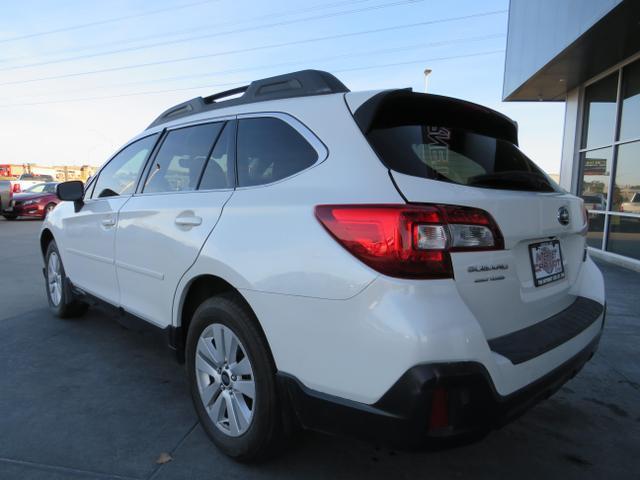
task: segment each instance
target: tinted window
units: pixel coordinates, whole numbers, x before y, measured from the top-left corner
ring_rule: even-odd
[[[598,197],[602,200],[598,203],[586,205],[589,210],[605,210],[608,193],[609,180],[613,150],[612,147],[608,147],[587,152],[584,152],[580,155],[582,178],[581,188],[579,192],[581,196]]]
[[[584,130],[582,138],[582,148],[589,148],[603,146],[613,143],[613,125],[615,124],[616,112],[616,103],[618,75],[614,74],[587,87],[585,91],[585,107]]]
[[[154,160],[143,191],[147,193],[191,191],[196,189],[203,168],[214,142],[222,127],[222,123],[215,123],[183,128],[169,132],[163,142]]]
[[[232,188],[235,184],[234,174],[233,147],[235,136],[234,134],[235,130],[232,123],[228,123],[220,134],[210,157],[205,168],[200,184],[199,189],[204,190]]]
[[[368,133],[367,138],[384,163],[391,169],[408,175],[478,187],[533,191],[554,191],[554,188],[542,171],[514,145],[507,141],[475,133],[465,129],[419,124],[411,124],[380,128],[375,128]]]
[[[620,140],[624,140],[640,138],[640,60],[626,67],[623,72],[622,109],[621,113]]]
[[[99,175],[91,198],[97,198],[133,194],[138,176],[159,135],[156,134],[139,140],[131,144],[118,153],[102,170]]]
[[[237,154],[238,182],[240,186],[249,186],[270,183],[290,176],[313,165],[317,160],[317,154],[313,147],[292,127],[280,119],[266,118],[243,119],[238,122],[237,147]]]

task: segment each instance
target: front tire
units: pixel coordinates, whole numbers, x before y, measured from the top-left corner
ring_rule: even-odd
[[[80,316],[86,312],[88,305],[77,299],[72,290],[70,282],[66,276],[63,264],[55,241],[51,241],[48,246],[45,258],[46,288],[48,301],[50,310],[59,318],[68,318]]]
[[[46,205],[44,209],[42,218],[45,219],[49,213],[55,209],[56,205],[55,203],[50,203]]]
[[[258,326],[254,315],[238,295],[225,294],[208,299],[200,305],[194,314],[188,333],[186,345],[186,366],[193,403],[202,426],[215,445],[227,455],[239,461],[248,462],[263,460],[276,452],[282,438],[283,426],[282,415],[276,389],[275,366],[265,338]]]

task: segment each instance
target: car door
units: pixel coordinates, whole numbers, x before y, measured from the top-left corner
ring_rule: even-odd
[[[119,296],[115,268],[115,236],[118,212],[134,192],[142,169],[158,138],[157,133],[135,141],[124,148],[103,167],[95,180],[85,194],[84,203],[80,209],[62,220],[65,234],[62,244],[64,250],[63,257],[66,272],[73,284],[94,295],[115,305],[119,305]]]
[[[171,129],[166,132],[154,158],[150,161],[138,192],[120,209],[116,241],[116,269],[120,292],[121,304],[125,310],[163,328],[171,324],[172,305],[176,287],[181,277],[195,261],[202,246],[216,224],[227,201],[232,195],[235,185],[235,120],[207,123]]]

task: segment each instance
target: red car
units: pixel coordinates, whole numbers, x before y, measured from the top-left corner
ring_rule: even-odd
[[[19,217],[45,218],[48,212],[54,209],[60,201],[56,194],[56,188],[57,182],[48,182],[34,185],[23,192],[14,194],[7,208],[2,211],[2,215],[8,220],[14,220]]]

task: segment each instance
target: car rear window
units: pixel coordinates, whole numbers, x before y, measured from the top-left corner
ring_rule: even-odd
[[[391,169],[406,174],[436,180],[451,182],[464,185],[489,188],[549,192],[556,191],[544,173],[515,145],[507,141],[476,133],[468,130],[443,126],[423,124],[412,124],[371,130],[368,135],[368,139],[384,163]]]
[[[415,93],[407,90],[397,90],[380,93],[361,105],[354,113],[354,119],[382,161],[389,169],[413,176],[477,187],[545,192],[553,192],[558,188],[517,146],[517,127],[515,123],[500,113],[479,105],[453,98],[436,95]]]

